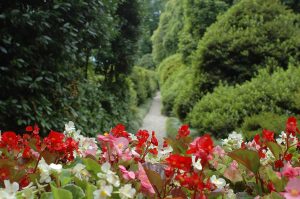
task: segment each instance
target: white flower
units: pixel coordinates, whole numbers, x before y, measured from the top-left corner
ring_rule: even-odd
[[[279,136],[280,137],[276,139],[277,143],[281,144],[285,144],[286,142],[287,135],[286,134],[283,130]]]
[[[83,171],[85,171],[85,168],[86,166],[80,163],[76,164],[76,166],[72,169],[72,173],[76,175],[74,176],[77,177],[77,178],[82,180],[83,176],[82,175]]]
[[[119,187],[120,186],[120,182],[119,178],[116,174],[112,173],[108,173],[107,176],[106,180],[115,187]]]
[[[222,142],[223,147],[225,145],[229,145],[233,147],[234,148],[240,148],[243,141],[243,139],[242,135],[234,131],[230,134],[229,134],[227,139],[223,139]]]
[[[60,173],[62,169],[62,165],[60,164],[55,164],[51,163],[50,165],[47,164],[43,158],[39,161],[38,167],[40,172],[40,183],[49,183],[51,181],[51,177],[50,176],[51,172],[55,172]]]
[[[136,191],[134,188],[133,189],[131,184],[127,184],[123,186],[119,189],[119,195],[121,199],[135,198],[134,197],[134,196],[136,192]]]
[[[95,199],[107,199],[105,198],[111,197],[111,192],[112,194],[113,189],[112,185],[106,185],[105,181],[100,181],[100,189],[97,190],[93,192],[94,198]]]
[[[102,179],[106,179],[107,181],[108,182],[113,185],[113,186],[118,187],[120,186],[120,182],[119,177],[115,174],[116,173],[110,170],[111,166],[107,161],[106,163],[104,163],[101,167],[102,173],[98,173],[97,176]]]
[[[211,183],[212,183],[218,188],[216,189],[221,189],[226,185],[226,181],[222,178],[218,178],[218,180],[214,174],[210,179]]]
[[[38,166],[40,173],[40,178],[39,182],[42,183],[49,183],[51,181],[50,172],[50,168],[48,164],[47,164],[43,158],[39,161]]]
[[[199,157],[197,161],[196,160],[195,162],[196,158],[195,156],[192,156],[192,164],[195,169],[199,171],[202,170],[201,160]]]
[[[130,137],[132,141],[137,141],[138,140],[136,136],[134,134],[130,133],[129,132],[129,137]]]
[[[60,164],[56,164],[52,163],[48,166],[51,168],[49,169],[58,173],[60,173],[62,170],[62,165]]]
[[[0,192],[1,199],[16,199],[16,194],[19,189],[19,184],[16,182],[10,183],[10,181],[8,180],[4,180],[5,189],[1,189]]]
[[[70,121],[66,124],[65,125],[65,131],[66,133],[70,133],[75,132],[76,129],[75,128],[74,122]]]

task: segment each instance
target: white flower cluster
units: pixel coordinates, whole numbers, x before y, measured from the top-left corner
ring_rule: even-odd
[[[62,165],[60,164],[55,164],[51,163],[50,165],[47,164],[43,158],[39,161],[38,166],[38,168],[40,172],[40,183],[50,183],[51,181],[51,177],[49,176],[53,173],[60,173],[62,170]]]
[[[240,148],[243,141],[243,137],[242,134],[238,133],[234,131],[232,133],[228,135],[228,138],[222,140],[222,144],[223,146],[227,146],[233,149],[235,149]]]
[[[134,198],[136,191],[132,186],[131,184],[126,184],[120,188],[120,180],[119,177],[115,172],[111,171],[111,165],[107,162],[101,166],[101,172],[96,175],[99,177],[98,185],[99,189],[93,192],[94,198],[100,199],[104,199],[112,197],[112,195],[114,187],[117,188],[119,187],[119,192],[118,192],[121,199],[123,199]]]

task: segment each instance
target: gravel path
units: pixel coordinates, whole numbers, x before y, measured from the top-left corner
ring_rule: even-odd
[[[167,117],[161,114],[162,103],[161,102],[161,96],[160,92],[157,92],[157,93],[153,100],[149,111],[143,121],[143,124],[141,128],[142,129],[148,130],[150,132],[155,131],[156,133],[157,138],[160,144],[164,143],[163,142],[163,137],[166,137],[166,128],[165,124],[166,124]]]

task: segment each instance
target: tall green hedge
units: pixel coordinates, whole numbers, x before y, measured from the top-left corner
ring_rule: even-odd
[[[165,6],[164,12],[161,14],[158,28],[154,32],[152,36],[152,52],[153,58],[156,63],[160,63],[164,59],[169,56],[175,53],[178,49],[179,35],[180,30],[183,28],[183,7],[182,0],[168,0]]]
[[[196,128],[202,133],[209,131],[218,137],[224,137],[233,130],[239,128],[242,124],[245,117],[258,114],[261,112],[271,112],[277,114],[287,114],[291,115],[296,114],[300,114],[300,107],[298,102],[299,98],[300,78],[300,68],[293,67],[289,67],[286,71],[279,69],[271,75],[265,70],[261,71],[259,75],[251,80],[241,85],[231,86],[222,85],[216,88],[213,93],[208,94],[201,99],[194,107],[192,111],[188,116],[186,121]]]
[[[137,101],[138,105],[145,103],[146,99],[151,98],[156,90],[158,89],[158,85],[157,76],[155,71],[144,68],[143,67],[135,66],[133,69],[132,73],[130,76],[130,78],[133,83],[133,89],[136,91],[137,95]]]

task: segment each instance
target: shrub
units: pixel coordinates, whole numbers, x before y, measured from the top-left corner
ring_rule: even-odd
[[[175,54],[173,55],[168,57],[162,61],[158,67],[159,81],[159,82],[161,86],[164,85],[164,84],[171,75],[181,67],[183,63],[182,62],[182,58],[181,54]]]
[[[160,63],[162,60],[176,52],[178,48],[179,37],[179,33],[183,26],[183,11],[182,0],[170,0],[166,3],[164,11],[160,17],[158,28],[154,32],[152,38],[152,47],[153,49],[152,53],[155,63]]]
[[[231,86],[222,85],[216,88],[213,93],[210,93],[203,97],[195,106],[192,111],[187,117],[187,121],[203,133],[207,131],[214,133],[215,136],[220,137],[226,136],[226,132],[229,132],[240,127],[243,122],[245,117],[257,114],[261,112],[272,112],[276,114],[300,114],[299,106],[298,109],[293,102],[294,100],[295,93],[299,92],[300,78],[299,80],[300,69],[295,67],[289,67],[289,70],[278,69],[272,76],[265,70],[260,71],[260,74],[252,80],[241,85]]]
[[[285,121],[287,120],[288,116],[289,115],[280,115],[269,112],[261,112],[261,113],[247,117],[244,118],[244,121],[242,125],[240,130],[243,134],[243,137],[247,139],[252,139],[256,134],[260,134],[264,128],[272,131],[278,134],[282,131],[285,130]]]
[[[152,54],[147,54],[143,55],[139,60],[138,58],[136,65],[139,66],[144,67],[148,69],[154,69],[156,65],[155,64],[153,60]]]
[[[277,1],[271,0],[258,1],[252,0],[243,0],[233,6],[224,14],[218,17],[218,21],[208,28],[206,33],[199,42],[197,51],[193,55],[193,64],[196,70],[200,73],[205,73],[208,77],[210,86],[207,91],[212,91],[214,86],[216,86],[220,80],[225,81],[231,84],[237,83],[241,83],[252,78],[259,68],[270,65],[282,67],[286,69],[291,58],[300,61],[300,36],[299,38],[300,30],[299,26],[300,22],[300,16],[295,14]],[[205,90],[203,87],[201,90]]]
[[[146,100],[147,98],[152,97],[152,96],[156,90],[157,90],[158,86],[156,75],[156,74],[154,71],[140,67],[136,66],[133,69],[132,73],[130,76],[131,81],[133,82],[133,87],[134,89],[137,93],[137,99],[138,105],[139,105],[143,104]]]

